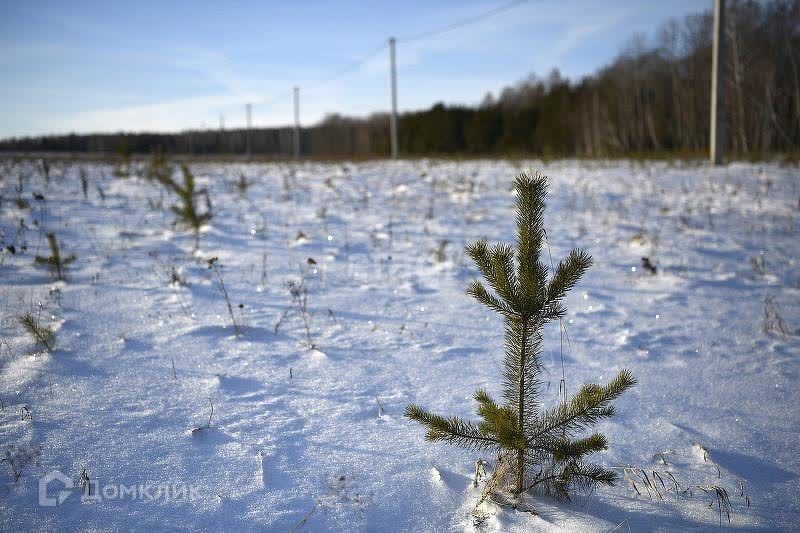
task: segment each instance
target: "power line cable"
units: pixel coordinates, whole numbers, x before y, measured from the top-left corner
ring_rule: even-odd
[[[427,31],[408,38],[398,39],[398,42],[409,43],[429,38],[458,29],[465,26],[478,22],[528,2],[528,0],[514,0],[505,4],[501,5],[479,14],[469,17],[457,22],[432,30]]]
[[[311,92],[356,70],[362,66],[374,57],[380,52],[387,48],[387,44],[383,43],[371,52],[335,71],[330,75],[324,78],[318,80],[311,85],[303,88],[304,92]],[[268,108],[281,101],[288,98],[293,95],[293,90],[283,92],[263,103],[259,103],[260,107]]]
[[[382,43],[380,46],[369,53],[363,56],[359,59],[336,71],[331,75],[323,79],[318,81],[306,89],[308,91],[312,91],[318,88],[338,79],[356,70],[365,64],[388,46],[386,43]]]
[[[530,0],[513,0],[499,6],[453,23],[406,38],[396,40],[400,43],[410,43],[430,38],[445,33],[479,22],[528,2]],[[343,77],[360,68],[379,53],[386,49],[388,45],[383,42],[381,45],[359,59],[350,63],[335,71],[330,75],[317,81],[311,85],[304,88],[304,92],[311,92]],[[292,91],[287,91],[259,105],[268,108],[292,95]]]

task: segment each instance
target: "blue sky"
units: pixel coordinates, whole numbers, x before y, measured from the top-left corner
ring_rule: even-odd
[[[286,125],[292,121],[291,87],[301,86],[301,123],[312,124],[330,112],[359,116],[388,109],[388,49],[384,48],[345,76],[325,84],[318,83],[376,50],[393,34],[398,40],[398,102],[401,110],[425,108],[436,102],[475,104],[489,91],[494,92],[533,73],[544,76],[555,66],[572,79],[590,73],[613,58],[637,32],[652,37],[662,21],[711,8],[711,0],[565,0],[553,1],[531,0],[489,18],[431,38],[407,42],[409,38],[477,15],[507,2],[503,0],[419,1],[265,1],[255,2],[85,1],[53,2],[0,0],[0,138],[46,133],[132,131],[175,131],[188,128],[217,127],[221,113],[228,128],[245,125],[244,103],[253,102],[253,121],[256,126]]]

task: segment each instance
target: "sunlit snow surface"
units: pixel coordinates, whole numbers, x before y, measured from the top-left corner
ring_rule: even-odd
[[[792,530],[800,523],[800,169],[776,164],[737,164],[715,169],[695,163],[435,161],[344,164],[193,164],[199,187],[208,187],[215,215],[194,254],[192,234],[173,225],[172,196],[142,177],[116,178],[109,164],[52,164],[49,185],[34,163],[2,163],[0,286],[0,443],[23,468],[16,483],[7,462],[0,463],[0,530],[83,529],[323,530],[426,531],[472,528],[471,511],[480,490],[471,488],[475,460],[493,456],[425,443],[423,429],[401,416],[409,401],[447,415],[474,416],[473,391],[480,386],[500,396],[503,333],[500,319],[463,293],[475,273],[462,248],[473,239],[514,240],[512,179],[523,169],[541,169],[551,181],[546,221],[553,264],[577,245],[593,254],[595,265],[570,296],[562,356],[559,326],[551,324],[545,338],[543,402],[557,401],[563,366],[568,394],[587,381],[606,381],[625,366],[640,383],[617,402],[617,417],[598,428],[609,435],[610,449],[595,459],[610,466],[634,465],[671,474],[694,496],[677,496],[669,484],[653,497],[637,479],[638,495],[629,480],[561,503],[542,495],[532,499],[539,516],[489,506],[485,528],[505,530],[716,530],[721,517],[697,485],[725,486],[733,507],[730,525],[743,530]],[[78,490],[57,507],[39,506],[39,479],[60,470],[76,485],[84,468],[102,497],[82,504]],[[45,231],[55,231],[66,254],[78,255],[65,283],[57,283],[32,258],[48,254]],[[16,318],[28,310],[56,329],[57,350],[38,354]],[[143,484],[189,487],[192,498],[137,495],[114,496],[115,487]],[[294,304],[287,283],[305,278],[312,350],[300,314],[284,311]],[[235,336],[217,281],[205,261],[216,255],[242,336]],[[88,200],[83,197],[79,167],[86,168]],[[644,255],[658,267],[654,276],[641,267]],[[241,173],[251,183],[245,194],[235,187]],[[191,431],[208,423],[210,400],[215,408],[209,429]],[[173,267],[187,285],[170,284]],[[30,202],[28,209],[16,206],[19,195]]]

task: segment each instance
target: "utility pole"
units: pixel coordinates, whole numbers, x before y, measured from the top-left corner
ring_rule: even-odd
[[[246,155],[249,157],[251,153],[251,128],[252,122],[251,118],[252,112],[252,104],[248,103],[246,105],[246,122],[247,126],[246,137]]]
[[[389,38],[390,56],[390,67],[391,89],[391,106],[390,125],[391,147],[391,157],[395,160],[398,156],[398,129],[397,106],[396,62],[395,57],[395,37]]]
[[[713,42],[712,57],[712,74],[710,121],[710,160],[712,164],[719,165],[723,163],[726,134],[725,106],[724,89],[725,85],[724,68],[725,48],[724,44],[725,36],[725,0],[714,0]]]
[[[299,160],[300,154],[300,130],[299,107],[299,87],[295,86],[293,91],[294,95],[294,158]]]

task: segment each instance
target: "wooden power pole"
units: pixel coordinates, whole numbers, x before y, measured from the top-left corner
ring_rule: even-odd
[[[712,55],[712,72],[710,122],[710,160],[712,164],[719,165],[723,163],[724,157],[726,133],[725,128],[725,106],[724,91],[725,83],[724,68],[725,48],[724,44],[725,38],[725,0],[714,0],[713,44]]]
[[[248,103],[246,105],[246,128],[247,126],[246,135],[246,155],[249,157],[251,154],[251,136],[252,114],[252,104]]]

